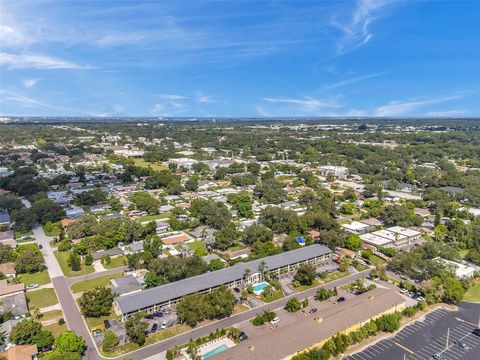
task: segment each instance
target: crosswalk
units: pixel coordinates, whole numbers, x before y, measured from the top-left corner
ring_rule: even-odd
[[[452,321],[452,313],[443,309],[439,309],[427,315],[423,321],[417,321],[405,327],[394,337],[380,341],[373,345],[366,348],[360,352],[347,356],[345,360],[383,360],[387,358],[391,360],[401,359],[414,360],[421,360],[432,359],[432,355],[438,353],[442,354],[447,360],[460,360],[465,358],[469,353],[476,354],[480,354],[480,337],[476,336],[472,334],[473,325],[466,322],[456,320]],[[427,329],[438,326],[440,322],[446,322],[451,323],[448,345],[447,342],[447,330],[440,336],[422,343],[420,339],[427,330]],[[467,345],[468,349],[464,349],[454,343],[457,341],[462,341]],[[473,355],[468,359],[476,359]]]

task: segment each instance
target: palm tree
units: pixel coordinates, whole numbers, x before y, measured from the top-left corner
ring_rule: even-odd
[[[249,276],[251,272],[251,269],[249,268],[245,268],[244,272],[243,277],[244,284],[246,284],[246,280]]]
[[[258,269],[261,274],[262,278],[263,281],[264,275],[265,273],[268,268],[268,267],[265,261],[261,261],[258,265]]]

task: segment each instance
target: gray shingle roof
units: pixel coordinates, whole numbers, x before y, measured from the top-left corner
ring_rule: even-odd
[[[126,314],[144,309],[160,304],[194,293],[242,279],[247,268],[253,273],[258,271],[258,265],[264,260],[268,270],[273,270],[308,260],[313,258],[331,253],[331,250],[327,246],[315,244],[316,245],[309,246],[268,257],[244,263],[239,263],[231,267],[215,271],[184,279],[176,282],[170,283],[129,295],[122,296],[115,299],[119,309],[124,314]]]

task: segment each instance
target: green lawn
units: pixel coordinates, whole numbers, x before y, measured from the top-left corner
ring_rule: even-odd
[[[164,213],[153,215],[145,215],[137,218],[136,220],[137,220],[140,222],[152,221],[160,219],[170,218],[171,217],[171,213],[169,212],[164,212]]]
[[[47,270],[44,270],[39,272],[30,274],[29,273],[25,274],[19,274],[17,277],[20,281],[26,285],[33,284],[37,284],[42,285],[50,283],[51,281]]]
[[[147,337],[145,345],[147,345],[152,344],[171,337],[178,335],[187,331],[191,330],[192,329],[188,326],[184,324],[179,324],[170,327],[164,330],[157,331],[156,333],[152,334]]]
[[[103,266],[107,269],[112,269],[123,266],[128,264],[127,257],[123,255],[113,258],[111,258],[111,260],[110,264],[103,264]]]
[[[61,310],[54,310],[42,314],[40,321],[46,321],[55,319],[57,320],[63,317],[63,314]]]
[[[275,291],[272,295],[268,296],[261,296],[261,300],[265,302],[272,302],[280,299],[284,297],[283,291]]]
[[[203,241],[199,240],[193,242],[189,242],[185,244],[193,251],[197,250],[199,248],[204,247]]]
[[[480,281],[477,281],[475,285],[469,288],[464,295],[463,300],[470,302],[480,302]]]
[[[52,332],[52,333],[55,337],[59,336],[62,332],[64,332],[68,330],[67,324],[65,323],[62,325],[57,324],[59,323],[56,323],[52,324],[44,326],[44,329]]]
[[[134,158],[134,165],[140,167],[148,168],[149,167],[153,169],[154,170],[159,171],[167,169],[167,167],[163,165],[159,164],[151,163],[147,162],[142,158]]]
[[[310,285],[300,285],[297,287],[290,286],[296,291],[301,292],[302,292],[309,289],[319,285],[321,283],[319,279],[317,279]]]
[[[59,302],[56,296],[55,292],[53,288],[47,288],[45,289],[36,290],[27,292],[26,295],[28,303],[30,309],[37,308],[41,308],[51,306]]]
[[[369,259],[372,264],[376,266],[378,265],[382,265],[386,263],[386,261],[376,255],[372,255]]]
[[[22,232],[16,231],[14,233],[15,239],[19,242],[31,241],[35,239],[32,231],[30,230],[26,232]],[[26,239],[21,239],[24,237],[26,237]]]
[[[94,272],[94,270],[93,266],[86,266],[82,263],[80,271],[72,271],[72,270],[68,265],[67,259],[68,259],[69,254],[70,253],[66,252],[55,251],[55,255],[63,272],[65,276],[70,277],[76,276],[85,275],[85,273],[89,274]]]
[[[336,272],[330,273],[325,276],[325,277],[321,279],[320,283],[327,283],[344,277],[349,275],[351,274],[347,271],[343,272],[338,271]]]
[[[47,227],[44,225],[42,225],[43,230],[47,236],[51,237],[58,236],[60,233],[60,228],[55,226],[51,231],[48,231]]]
[[[97,318],[90,318],[86,317],[85,320],[90,331],[94,328],[99,327],[103,329],[104,331],[104,320],[119,320],[119,318],[116,314],[112,307],[110,315]]]
[[[72,292],[75,293],[89,290],[98,287],[103,287],[108,285],[110,280],[110,279],[117,278],[121,277],[124,274],[120,272],[114,274],[105,276],[76,283],[71,287]]]

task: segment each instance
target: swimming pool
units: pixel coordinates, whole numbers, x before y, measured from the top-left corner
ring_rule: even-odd
[[[206,353],[202,356],[202,359],[207,359],[223,351],[228,349],[228,347],[224,344],[219,347],[212,350]]]
[[[254,293],[258,295],[262,293],[265,288],[269,286],[270,285],[266,282],[261,282],[263,283],[259,283],[252,286],[253,288]]]

